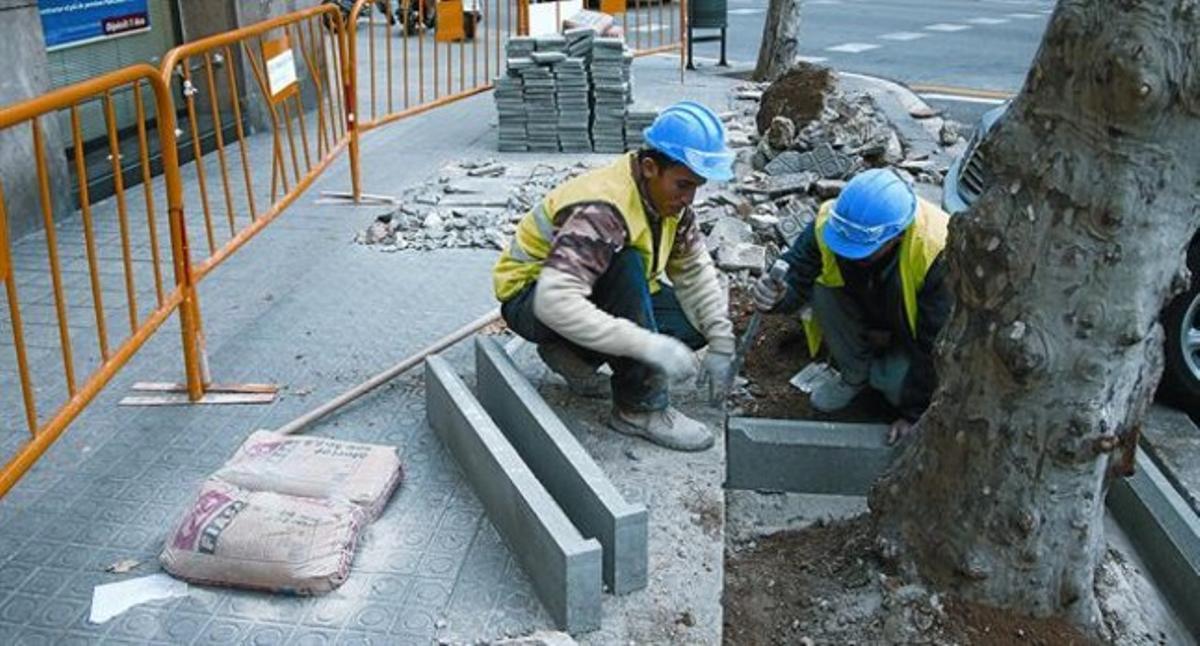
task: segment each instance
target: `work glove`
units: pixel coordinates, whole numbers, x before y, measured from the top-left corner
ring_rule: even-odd
[[[733,370],[733,353],[715,352],[710,348],[705,357],[702,365],[703,369],[697,381],[697,387],[703,387],[707,381],[710,403],[716,405],[723,401],[728,395],[734,379]]]
[[[764,273],[752,286],[751,294],[756,307],[759,311],[767,312],[779,304],[787,294],[787,286],[784,281],[789,268],[787,263],[780,259],[773,264],[769,272]]]
[[[650,364],[665,373],[672,382],[686,381],[696,376],[696,363],[693,351],[680,341],[672,337],[662,334],[654,334],[651,338],[643,358],[645,362]]]

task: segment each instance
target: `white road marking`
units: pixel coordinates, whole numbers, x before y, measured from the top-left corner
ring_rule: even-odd
[[[986,98],[937,93],[921,93],[917,95],[924,99],[953,102],[959,102],[992,105],[999,105],[1006,101],[1002,99]]]
[[[809,0],[804,4],[809,5],[837,5],[842,4],[841,0]]]
[[[1040,19],[1043,17],[1041,14],[1021,13],[1011,13],[1007,16],[1016,19]]]
[[[865,43],[856,43],[852,42],[826,48],[826,51],[850,53],[859,53],[881,47],[877,44]]]
[[[929,25],[924,28],[929,31],[944,32],[954,32],[967,30],[972,28],[970,26],[966,25],[947,23],[938,23],[936,24]]]
[[[981,17],[967,20],[966,22],[979,25],[996,25],[1008,23],[1010,21],[1005,18],[997,18]]]
[[[766,9],[756,8],[747,8],[745,9],[731,9],[727,11],[728,14],[735,15],[751,15],[764,13]]]
[[[827,61],[829,59],[827,57],[815,56],[797,56],[797,60],[803,62],[813,64],[822,63]]]
[[[881,39],[897,41],[911,41],[927,37],[929,34],[913,32],[895,32],[879,36]]]

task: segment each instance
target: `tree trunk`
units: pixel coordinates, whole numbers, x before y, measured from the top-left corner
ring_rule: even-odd
[[[1157,317],[1170,296],[1186,287],[1185,249],[1200,223],[1200,129],[1200,4],[1192,0],[1060,0],[1023,89],[981,151],[996,177],[969,213],[953,218],[946,252],[958,304],[936,348],[940,388],[918,426],[919,433],[872,490],[869,502],[879,530],[881,551],[914,572],[973,601],[1039,616],[1062,615],[1099,632],[1092,577],[1103,543],[1104,500],[1109,477],[1120,472],[1161,374],[1163,333]]]
[[[801,20],[801,0],[770,0],[768,11],[764,25],[757,62],[753,77],[757,81],[772,81],[779,77],[796,62],[798,55]]]

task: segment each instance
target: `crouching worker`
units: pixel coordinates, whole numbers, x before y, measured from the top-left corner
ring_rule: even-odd
[[[515,333],[537,345],[540,358],[578,394],[602,397],[611,385],[613,404],[609,425],[615,430],[677,450],[705,450],[714,443],[713,431],[670,406],[669,386],[696,376],[695,350],[708,345],[703,374],[719,387],[727,385],[735,343],[726,297],[690,206],[699,187],[706,182],[731,179],[733,155],[725,146],[725,131],[718,116],[701,104],[685,101],[667,107],[644,133],[646,148],[620,157],[611,164],[567,181],[550,191],[521,221],[493,271],[494,288],[504,320]],[[596,371],[606,362],[612,370],[611,381]],[[664,274],[674,287],[661,282]]]
[[[811,395],[811,406],[825,413],[844,409],[859,392],[868,387],[878,390],[903,416],[891,425],[890,443],[906,434],[928,405],[936,383],[932,357],[934,341],[949,316],[953,299],[945,280],[947,269],[941,253],[946,241],[948,216],[940,208],[916,196],[910,184],[890,169],[874,169],[859,174],[850,181],[837,199],[823,203],[814,222],[802,233],[782,256],[790,267],[783,282],[764,275],[752,288],[756,307],[769,312],[794,312],[804,303],[810,304],[813,318],[804,322],[810,353],[815,356],[823,341],[841,377],[819,385]]]

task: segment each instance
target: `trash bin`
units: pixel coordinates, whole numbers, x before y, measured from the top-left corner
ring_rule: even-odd
[[[687,67],[693,70],[692,53],[693,43],[719,40],[721,45],[719,66],[728,66],[726,58],[726,35],[728,19],[728,11],[727,0],[689,0],[687,4],[688,16],[688,40]],[[721,31],[719,35],[713,34],[702,36],[694,36],[693,31],[697,29],[716,29]]]

